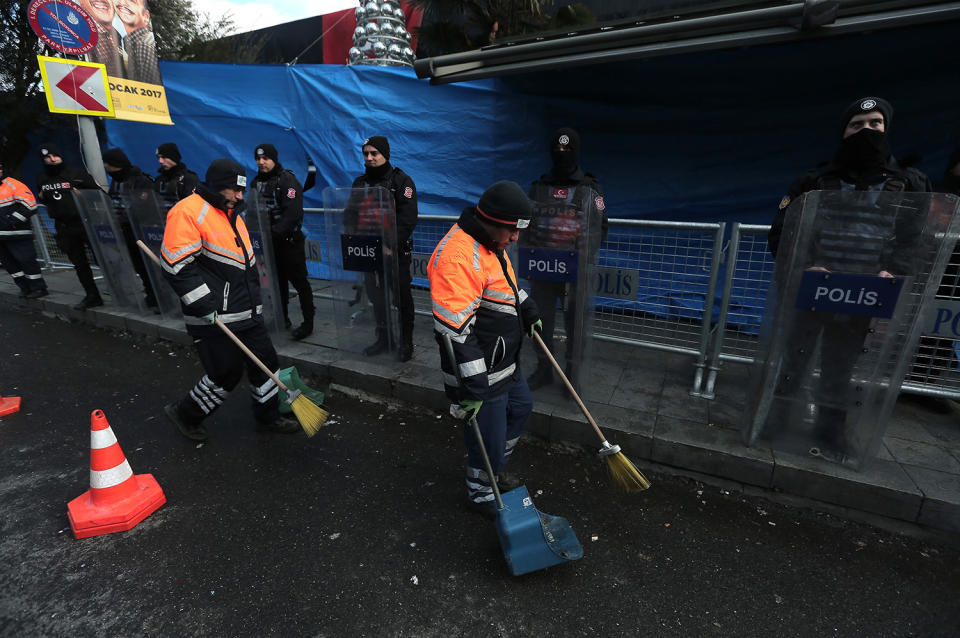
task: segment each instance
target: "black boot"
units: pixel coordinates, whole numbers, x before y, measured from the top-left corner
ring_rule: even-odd
[[[98,293],[92,294],[88,294],[79,303],[73,306],[73,309],[81,311],[94,307],[104,306],[104,302]]]
[[[412,338],[412,331],[404,331],[403,338],[403,342],[400,349],[399,356],[401,362],[406,362],[411,360],[413,356],[413,352],[414,348]]]
[[[389,343],[385,328],[377,328],[376,334],[377,338],[375,342],[363,350],[363,354],[366,356],[375,356],[386,352],[389,348]]]
[[[298,341],[302,340],[313,333],[313,318],[305,318],[302,324],[292,332],[291,339]]]
[[[532,391],[551,384],[553,380],[553,372],[551,368],[543,364],[539,364],[534,373],[527,378],[527,382],[530,390]]]

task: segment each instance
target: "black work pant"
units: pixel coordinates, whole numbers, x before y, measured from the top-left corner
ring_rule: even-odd
[[[270,424],[279,417],[278,406],[279,387],[223,333],[216,333],[194,338],[194,346],[206,374],[199,380],[189,394],[179,402],[178,411],[181,418],[189,424],[198,424],[216,411],[242,378],[245,368],[250,385],[252,410],[257,423]],[[263,322],[233,333],[271,370],[276,371],[278,367],[278,357]]]
[[[819,406],[814,435],[828,444],[839,447],[844,445],[847,432],[846,420],[847,408],[854,398],[851,392],[851,377],[862,350],[870,323],[870,318],[857,316],[797,310],[794,325],[787,339],[781,373],[778,383],[778,394],[787,397],[795,397],[801,392],[804,381],[810,373],[809,369],[816,351],[817,341],[820,337],[819,355],[821,372],[814,394],[814,401]]]
[[[24,294],[31,292],[46,290],[46,285],[41,274],[41,270],[36,258],[36,252],[32,235],[8,239],[0,239],[0,261]]]
[[[92,296],[99,296],[99,292],[93,278],[92,270],[86,253],[89,241],[82,222],[78,216],[76,219],[64,220],[59,219],[55,220],[56,243],[59,248],[68,258],[73,265],[78,278],[86,294]]]
[[[378,336],[386,333],[387,321],[387,304],[392,297],[392,303],[399,308],[401,334],[405,342],[412,341],[414,321],[414,305],[411,286],[412,282],[411,267],[412,259],[410,253],[400,255],[396,262],[397,266],[397,279],[387,282],[388,286],[384,286],[382,271],[365,273],[364,277],[365,289],[373,306]],[[393,268],[389,265],[384,270],[390,272]]]
[[[153,288],[147,269],[145,262],[147,258],[137,244],[137,239],[135,236],[130,223],[125,220],[120,220],[120,227],[135,271],[139,277],[143,285],[145,296],[150,300],[155,300]]]
[[[305,238],[303,234],[298,232],[296,238],[289,240],[283,239],[277,235],[273,235],[273,242],[275,262],[284,318],[288,318],[289,291],[288,281],[298,293],[303,317],[305,323],[310,323],[314,320],[315,310],[312,289],[308,279],[305,254]]]
[[[564,320],[564,325],[567,336],[565,359],[568,365],[573,363],[577,334],[579,319],[576,315],[577,308],[576,299],[577,292],[576,285],[559,282],[531,280],[531,296],[539,311],[542,324],[541,337],[550,350],[557,356],[554,346],[554,335],[556,324],[556,310],[557,300],[561,301]],[[546,354],[540,347],[536,349],[539,368],[550,370],[552,367]]]

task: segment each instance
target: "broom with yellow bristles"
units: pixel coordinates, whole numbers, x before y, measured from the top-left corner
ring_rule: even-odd
[[[245,354],[286,393],[288,397],[287,401],[298,421],[309,438],[315,435],[321,428],[329,416],[328,412],[315,404],[299,390],[289,388],[272,372],[265,365],[220,319],[216,318],[215,323],[241,350]],[[143,252],[151,258],[162,269],[162,262],[142,241],[138,240],[137,244]]]
[[[637,492],[645,490],[652,485],[649,481],[621,451],[619,446],[610,444],[558,363],[537,331],[533,331],[533,337],[546,354],[554,368],[558,373],[572,396],[591,425],[601,440],[602,446],[598,454],[606,460],[610,472],[615,482],[623,489],[628,492]]]

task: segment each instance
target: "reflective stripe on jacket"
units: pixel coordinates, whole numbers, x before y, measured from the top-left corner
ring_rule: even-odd
[[[17,180],[7,177],[0,180],[0,240],[32,237],[32,229],[29,219],[36,212],[37,203],[33,193],[27,186]]]
[[[429,260],[427,269],[431,293],[435,334],[440,343],[444,334],[451,337],[458,367],[463,381],[459,386],[451,365],[441,344],[441,364],[447,396],[455,401],[466,398],[485,399],[505,393],[521,372],[519,366],[519,354],[523,336],[523,316],[536,314],[535,306],[524,291],[517,289],[515,273],[505,252],[499,255],[485,247],[461,227],[464,221],[463,217],[439,243]]]
[[[161,251],[165,276],[179,296],[189,332],[193,334],[204,334],[215,331],[216,327],[201,321],[200,317],[216,311],[221,320],[232,328],[242,329],[262,320],[262,310],[259,279],[250,238],[243,219],[235,211],[227,212],[213,206],[200,195],[195,193],[180,201],[168,213]]]

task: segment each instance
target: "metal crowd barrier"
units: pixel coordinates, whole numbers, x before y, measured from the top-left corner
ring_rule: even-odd
[[[708,360],[709,373],[702,396],[714,399],[716,379],[723,361],[747,364],[753,363],[757,351],[759,329],[775,262],[767,249],[767,235],[771,226],[734,223],[731,229],[731,237],[722,255],[726,262],[725,275],[719,317],[713,332],[713,341]],[[902,392],[960,400],[960,373],[957,369],[957,358],[954,339],[946,337],[922,336],[911,366],[901,387]],[[950,263],[935,297],[932,319],[941,311],[956,316],[960,305],[960,259],[954,258]],[[919,299],[911,299],[910,303],[919,303]]]
[[[767,249],[768,225],[730,224],[730,235],[724,245],[725,223],[696,223],[611,219],[609,232],[597,256],[594,278],[596,305],[593,335],[598,341],[688,355],[695,359],[691,394],[712,400],[716,395],[716,384],[723,362],[746,364],[754,362],[760,325],[774,262]],[[960,377],[952,338],[923,337],[912,367],[905,380],[903,391],[960,400]],[[419,315],[430,316],[431,303],[426,268],[430,254],[458,217],[446,215],[421,215],[414,236],[412,269],[415,306]],[[308,274],[314,281],[314,296],[329,297],[322,282],[327,278],[328,248],[322,208],[307,208],[303,227],[307,237]],[[43,206],[33,219],[38,255],[46,269],[73,267],[56,245],[52,222]],[[952,283],[941,285],[937,300],[956,303],[956,314],[960,318],[960,260],[947,267]]]

